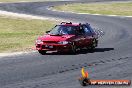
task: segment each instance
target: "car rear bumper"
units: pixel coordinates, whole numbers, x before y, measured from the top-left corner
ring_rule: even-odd
[[[68,51],[73,47],[69,44],[64,45],[62,44],[53,44],[55,45],[50,44],[46,45],[47,44],[36,44],[36,50],[40,50],[51,51]]]

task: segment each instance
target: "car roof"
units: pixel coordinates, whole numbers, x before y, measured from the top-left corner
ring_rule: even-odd
[[[61,24],[59,25],[70,26],[79,26],[79,24]]]
[[[67,22],[63,22],[59,25],[71,26],[77,26],[81,25],[81,23],[77,23]]]
[[[88,23],[78,23],[66,22],[60,22],[62,23],[58,25],[72,26],[76,26],[85,25],[91,25]]]

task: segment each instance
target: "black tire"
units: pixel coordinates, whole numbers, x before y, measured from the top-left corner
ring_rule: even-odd
[[[77,48],[74,42],[72,45],[72,47],[70,51],[71,54],[76,54],[77,52]]]
[[[79,81],[82,86],[86,86],[91,84],[90,79],[86,78],[85,78],[81,80],[79,80]]]
[[[46,51],[42,50],[38,50],[38,51],[41,55],[45,55],[46,53]]]
[[[94,39],[93,38],[92,45],[91,43],[90,47],[87,48],[90,50],[94,50],[98,45],[98,40]]]

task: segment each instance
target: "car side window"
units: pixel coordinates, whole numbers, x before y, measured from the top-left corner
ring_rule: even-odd
[[[91,35],[91,31],[90,28],[84,25],[83,24],[83,28],[86,35]]]
[[[76,29],[76,34],[79,35],[83,35],[84,34],[84,30],[82,26],[78,26]]]
[[[83,26],[80,26],[80,32],[82,35],[86,33],[85,32]]]

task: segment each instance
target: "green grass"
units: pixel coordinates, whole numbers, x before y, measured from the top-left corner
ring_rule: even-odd
[[[5,17],[0,16],[0,52],[11,52],[22,51],[29,50],[34,46],[36,38],[41,35],[43,35],[45,31],[51,29],[55,24],[55,22],[43,20],[32,20],[22,19],[18,18],[16,19]]]
[[[103,3],[98,3],[84,4],[78,3],[80,4],[69,4],[61,6],[58,6],[54,7],[54,9],[64,11],[71,11],[69,12],[73,11],[71,12],[84,13],[98,14],[109,15],[115,15],[128,16],[132,16],[132,2],[128,2],[126,3],[105,3],[101,4]]]

